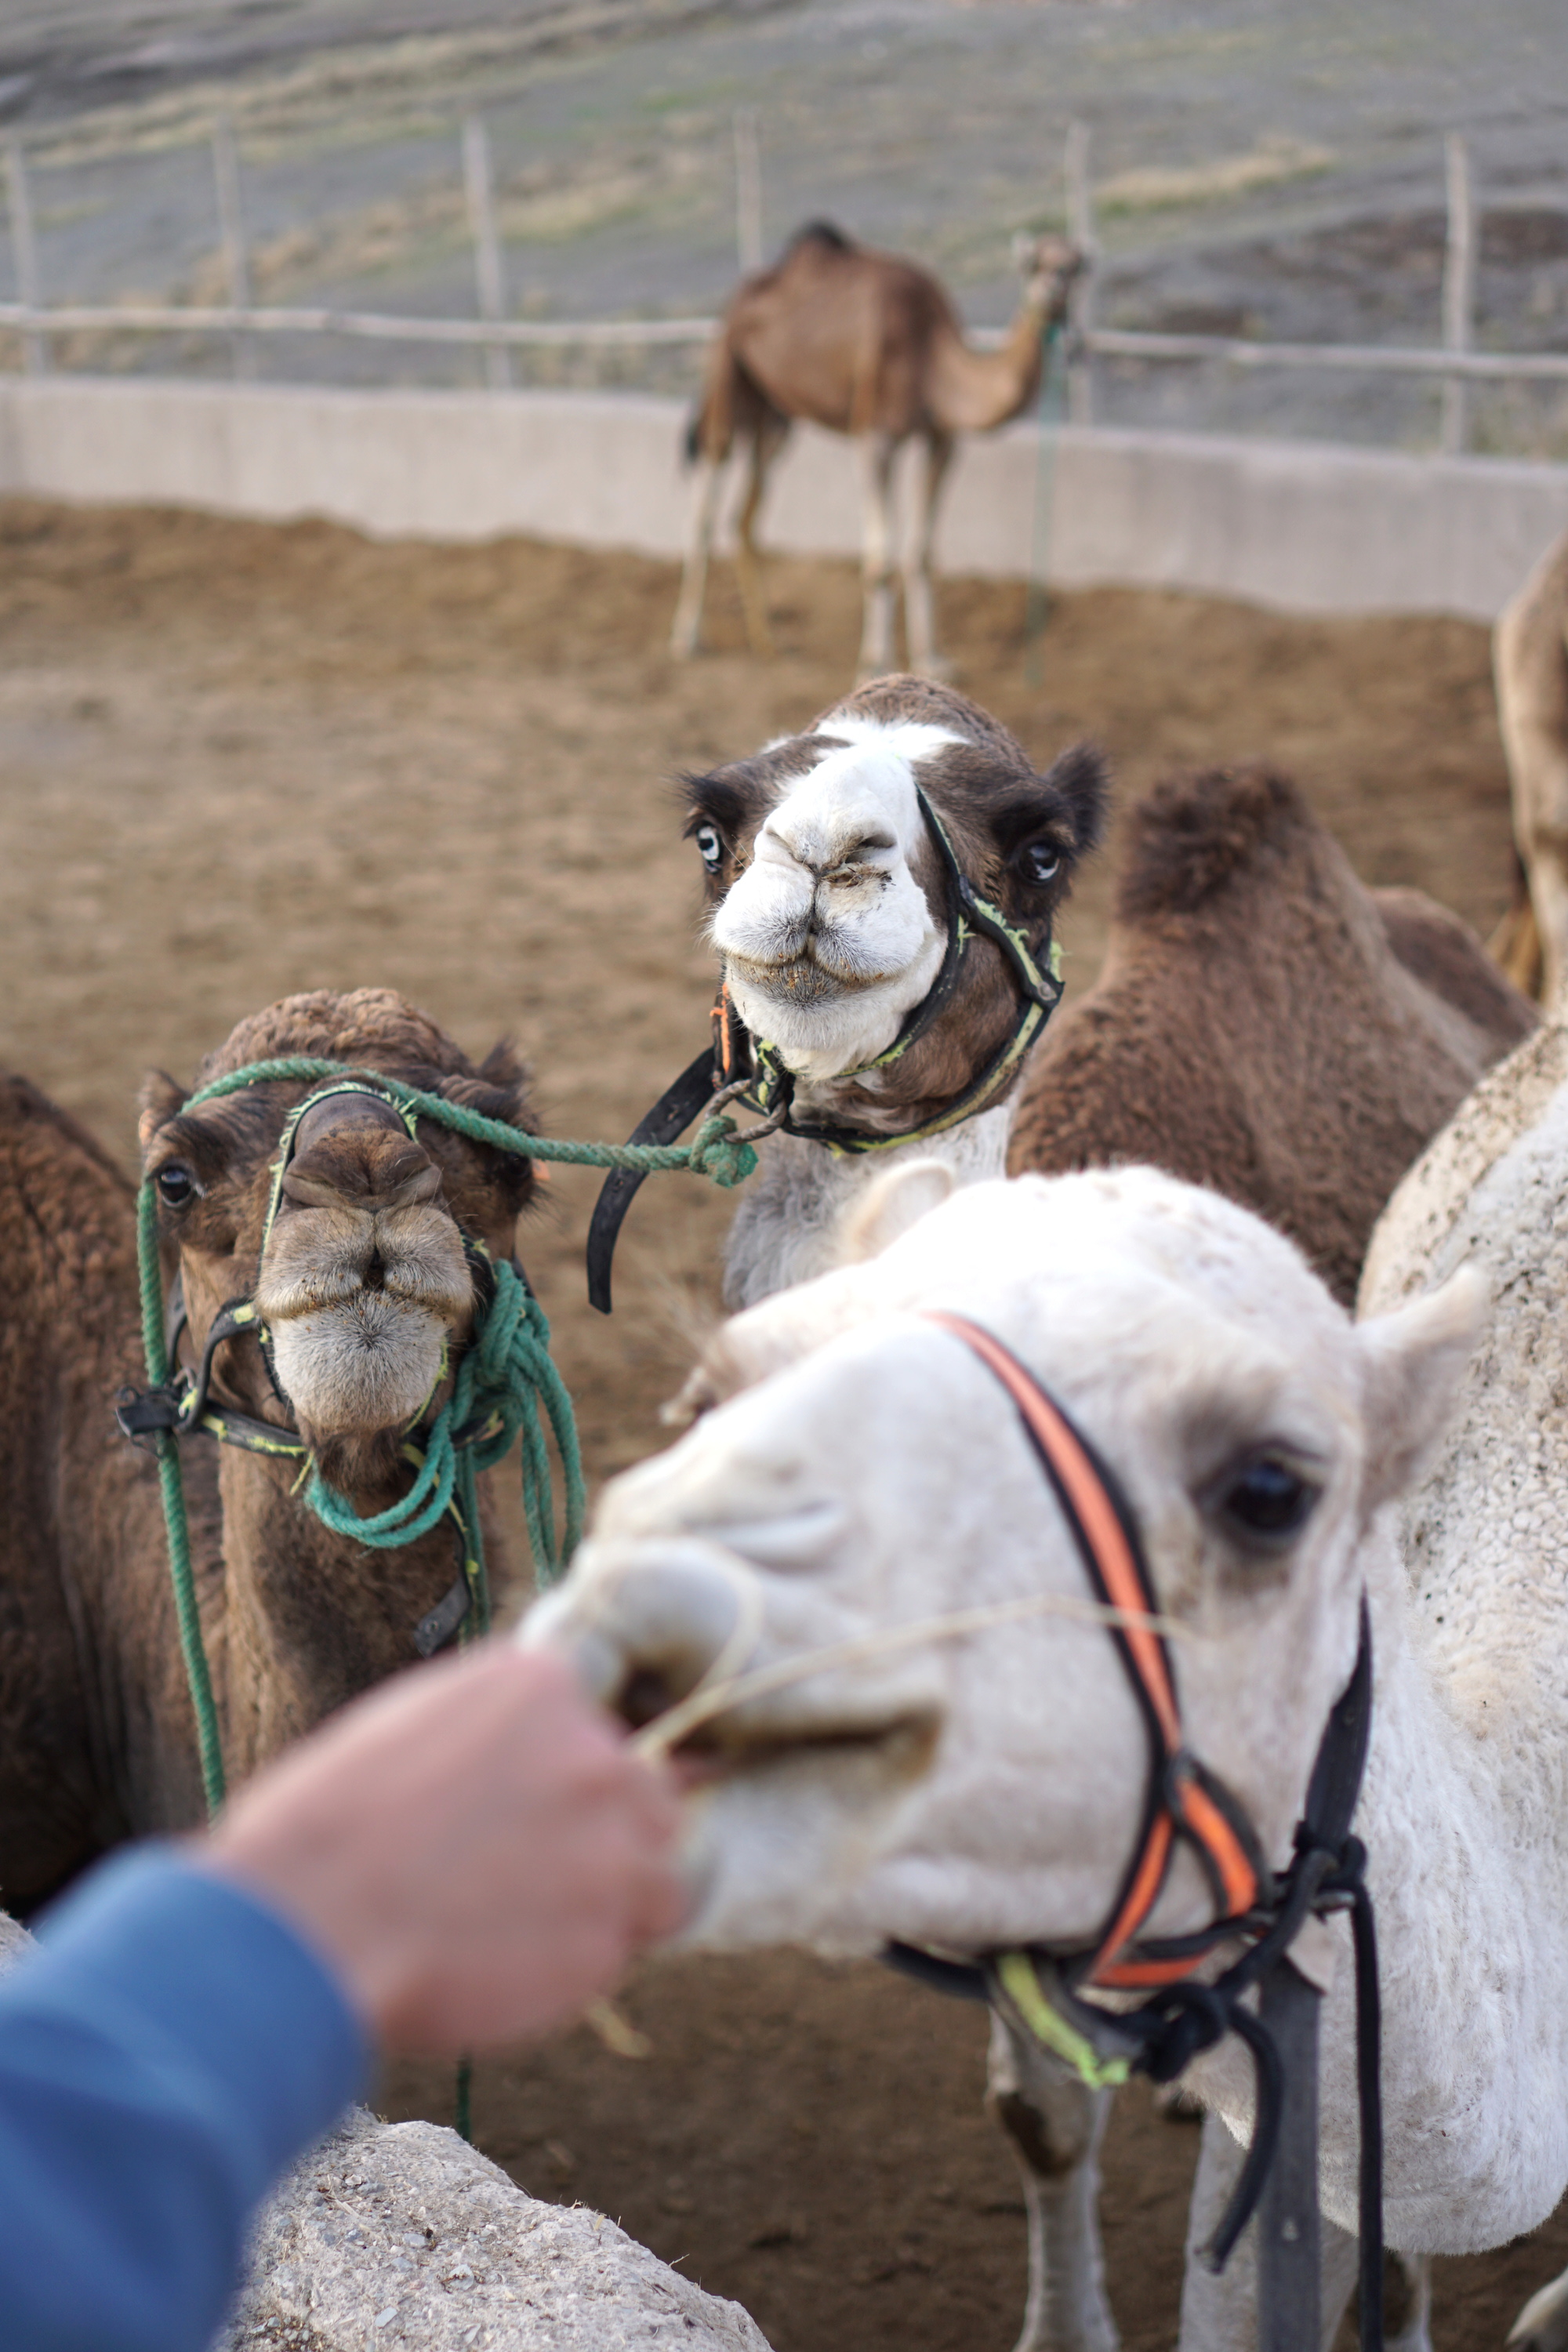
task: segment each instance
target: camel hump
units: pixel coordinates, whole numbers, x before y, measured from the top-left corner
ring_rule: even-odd
[[[26,1077],[0,1067],[0,1154],[57,1162],[63,1154],[77,1154],[89,1161],[119,1192],[128,1194],[132,1188],[124,1173],[89,1131]]]
[[[1539,1010],[1516,988],[1467,924],[1418,888],[1401,887],[1373,889],[1370,894],[1396,961],[1433,994],[1447,1003],[1503,1050],[1519,1044],[1539,1025]]]
[[[824,219],[816,219],[805,224],[795,231],[789,240],[786,251],[792,254],[806,245],[813,245],[841,254],[848,254],[858,250],[856,243],[833,223]]]
[[[1244,877],[1277,862],[1320,829],[1298,788],[1288,779],[1265,768],[1205,771],[1166,778],[1129,812],[1123,866],[1115,899],[1116,919],[1136,927],[1170,914],[1191,916]]]

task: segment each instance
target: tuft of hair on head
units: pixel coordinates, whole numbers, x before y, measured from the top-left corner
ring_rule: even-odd
[[[816,244],[839,253],[847,253],[856,249],[854,241],[832,222],[818,217],[803,225],[792,235],[785,251],[792,252],[807,244]]]
[[[1115,899],[1116,919],[1135,924],[1163,914],[1191,915],[1264,862],[1279,859],[1319,827],[1297,785],[1268,768],[1253,766],[1181,773],[1163,780],[1128,814],[1123,865]]]

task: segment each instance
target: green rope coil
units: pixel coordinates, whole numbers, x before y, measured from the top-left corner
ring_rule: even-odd
[[[547,1162],[624,1170],[644,1174],[685,1170],[705,1175],[722,1189],[732,1189],[751,1175],[757,1165],[754,1149],[738,1139],[733,1121],[723,1113],[706,1119],[689,1145],[606,1145],[534,1136],[377,1071],[363,1071],[393,1097],[416,1113],[483,1144],[517,1155]],[[216,1080],[189,1097],[183,1108],[187,1110],[256,1084],[304,1081],[361,1073],[363,1066],[319,1057],[293,1056],[253,1064]]]
[[[561,1576],[582,1535],[585,1493],[572,1402],[550,1353],[550,1328],[542,1309],[510,1264],[494,1267],[495,1293],[422,1446],[405,1447],[417,1473],[407,1494],[380,1512],[363,1518],[311,1462],[301,1495],[329,1531],[373,1549],[401,1548],[428,1532],[449,1513],[460,1532],[474,1633],[489,1630],[489,1606],[476,1481],[520,1442],[524,1512],[538,1582],[547,1585]],[[689,1146],[612,1146],[536,1137],[378,1071],[365,1071],[378,1088],[410,1111],[489,1147],[532,1160],[651,1173],[686,1169],[730,1190],[753,1172],[757,1156],[723,1114],[708,1118]],[[196,1600],[176,1437],[161,1429],[154,1435],[180,1643],[195,1718],[204,1789],[209,1816],[225,1801],[226,1780],[216,1714]],[[152,1388],[165,1388],[170,1377],[154,1191],[147,1179],[138,1198],[138,1253],[143,1351]],[[309,1082],[355,1074],[361,1066],[315,1056],[291,1056],[249,1064],[189,1096],[184,1110],[259,1084]],[[545,1421],[554,1439],[563,1479],[563,1527],[557,1548]]]
[[[165,1523],[179,1637],[195,1719],[204,1790],[209,1817],[219,1810],[226,1795],[226,1779],[216,1716],[195,1588],[177,1442],[172,1432],[157,1431],[154,1444]],[[138,1254],[143,1351],[152,1386],[166,1386],[169,1371],[163,1321],[163,1307],[154,1196],[150,1183],[143,1183],[138,1199]]]

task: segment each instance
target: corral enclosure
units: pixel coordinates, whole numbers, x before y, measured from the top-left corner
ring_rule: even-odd
[[[773,578],[782,656],[765,667],[743,655],[727,575],[715,583],[713,656],[679,668],[662,651],[676,582],[667,565],[510,541],[472,549],[372,544],[323,524],[266,527],[174,513],[0,503],[0,1052],[83,1117],[130,1166],[135,1085],[152,1063],[184,1077],[240,1015],[296,988],[381,982],[402,987],[473,1049],[514,1032],[535,1063],[543,1122],[555,1134],[621,1137],[704,1036],[712,974],[696,934],[696,854],[681,842],[671,779],[801,725],[848,684],[859,589],[850,567],[779,564]],[[625,1998],[655,2049],[641,2063],[613,2058],[584,2032],[478,2068],[476,2137],[535,2193],[596,2203],[708,2287],[742,2297],[782,2351],[1006,2352],[1023,2307],[1023,2211],[1008,2158],[981,2113],[983,2020],[872,1969],[771,1957],[647,1964]],[[1043,759],[1085,733],[1107,746],[1125,801],[1171,765],[1264,756],[1296,774],[1369,881],[1418,883],[1486,929],[1508,900],[1512,859],[1484,630],[1444,618],[1297,620],[1196,598],[1104,590],[1057,600],[1030,683],[1021,587],[956,581],[943,595],[963,683]],[[680,1379],[692,1320],[712,1313],[724,1198],[684,1176],[651,1180],[627,1223],[611,1323],[585,1308],[580,1253],[594,1181],[562,1171],[522,1251],[545,1299],[596,1479],[663,1442],[656,1408]],[[1191,2132],[1159,2121],[1136,2093],[1121,2102],[1109,2154],[1106,2211],[1112,2294],[1130,2352],[1152,2352],[1173,2336]],[[1492,2352],[1522,2297],[1568,2257],[1568,2230],[1554,2224],[1520,2250],[1438,2268],[1439,2352]],[[1069,987],[1091,982],[1102,943],[1115,845],[1081,887],[1066,926]],[[450,2070],[399,2065],[383,2089],[385,2112],[450,2119]]]

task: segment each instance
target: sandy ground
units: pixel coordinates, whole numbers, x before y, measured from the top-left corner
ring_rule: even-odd
[[[130,1160],[133,1088],[150,1063],[184,1076],[241,1014],[300,986],[384,982],[404,988],[474,1050],[511,1031],[534,1060],[542,1120],[556,1134],[619,1138],[703,1039],[711,980],[695,935],[696,855],[679,842],[668,780],[800,724],[847,685],[856,638],[858,589],[847,567],[779,565],[773,580],[783,654],[769,667],[743,656],[728,577],[717,583],[714,656],[679,668],[660,650],[675,588],[666,566],[515,543],[465,550],[372,545],[326,525],[273,529],[173,513],[80,511],[0,502],[0,1056],[40,1081]],[[1023,2212],[1008,2162],[979,2111],[983,2020],[879,1973],[787,1957],[649,1965],[626,1997],[656,2048],[646,2063],[612,2059],[584,2034],[479,2069],[479,2139],[535,2191],[596,2203],[711,2288],[742,2297],[783,2352],[980,2352],[1010,2345],[1022,2306]],[[1171,764],[1265,755],[1296,774],[1369,880],[1416,882],[1487,928],[1504,906],[1510,875],[1505,783],[1481,629],[1444,619],[1296,621],[1200,599],[1105,591],[1058,600],[1030,684],[1019,589],[952,583],[943,610],[964,683],[1044,758],[1085,733],[1106,744],[1128,798]],[[595,1478],[661,1443],[656,1407],[679,1381],[693,1318],[711,1312],[724,1200],[684,1176],[648,1184],[626,1231],[613,1322],[586,1310],[579,1259],[593,1182],[566,1171],[522,1248],[549,1309]],[[1131,2352],[1170,2340],[1192,2132],[1156,2121],[1140,2094],[1122,2101],[1108,2151],[1106,2207],[1112,2294]],[[1511,2254],[1444,2266],[1436,2321],[1440,2352],[1490,2352],[1524,2294],[1568,2259],[1567,2228]],[[1094,976],[1114,851],[1083,886],[1066,929],[1070,986]],[[448,2072],[403,2066],[384,2087],[388,2113],[450,2116]]]

